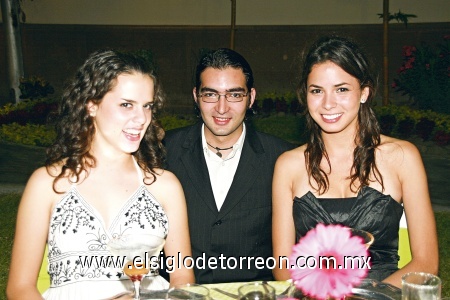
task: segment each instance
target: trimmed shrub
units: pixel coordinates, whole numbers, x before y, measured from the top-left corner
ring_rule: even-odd
[[[397,122],[395,115],[382,115],[378,117],[378,121],[380,125],[381,131],[382,134],[386,135],[390,135],[392,134]]]
[[[420,137],[425,141],[429,140],[431,136],[436,125],[435,122],[425,117],[422,117],[416,125],[416,134]]]

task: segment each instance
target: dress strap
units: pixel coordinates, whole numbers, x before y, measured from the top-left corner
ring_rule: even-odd
[[[138,177],[140,185],[144,184],[143,183],[144,176],[143,175],[143,171],[138,164],[136,158],[133,156],[132,155],[133,159],[138,175]]]

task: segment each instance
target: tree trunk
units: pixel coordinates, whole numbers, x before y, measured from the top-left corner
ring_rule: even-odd
[[[383,0],[383,97],[382,102],[383,106],[387,106],[389,103],[389,84],[388,55],[388,40],[389,26],[388,28],[389,20],[389,0]]]
[[[19,0],[0,0],[1,4],[3,23],[4,31],[5,33],[6,55],[8,67],[8,76],[10,91],[10,100],[17,102],[21,102],[20,95],[21,95],[19,87],[20,83],[20,78],[23,77],[23,60],[21,42],[20,25],[19,4]]]
[[[232,4],[231,5],[231,25],[230,44],[230,49],[234,50],[235,34],[236,13],[236,0],[231,0]]]

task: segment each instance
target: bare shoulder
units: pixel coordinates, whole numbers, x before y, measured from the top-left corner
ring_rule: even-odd
[[[166,208],[169,202],[177,201],[177,199],[184,199],[184,195],[182,187],[178,179],[172,172],[162,169],[154,169],[156,178],[156,180],[151,183],[146,185],[147,188],[157,199]],[[147,174],[147,177],[152,178],[152,174]],[[167,196],[170,195],[170,197]]]
[[[55,177],[58,173],[57,174],[58,166],[51,168],[41,167],[34,171],[30,177],[26,185],[24,192],[22,196],[22,202],[28,203],[39,203],[40,206],[44,206],[43,203],[46,203],[51,206],[56,200],[60,198],[60,194],[56,193],[53,189],[53,185]],[[61,184],[57,185],[57,187],[61,187],[61,191],[64,192],[63,188]],[[35,201],[37,196],[40,201]]]
[[[154,168],[156,178],[156,182],[160,185],[167,187],[169,187],[173,185],[180,185],[178,178],[171,172],[167,170],[158,168],[156,168],[155,170]],[[153,176],[149,173],[146,175],[151,178]]]
[[[40,188],[51,186],[55,177],[57,174],[57,168],[51,167],[50,168],[44,167],[40,167],[33,172],[28,181],[27,186],[32,185],[32,186],[37,185],[37,187],[42,187]],[[61,169],[60,167],[59,170]]]
[[[62,168],[65,162],[61,160],[61,162],[46,167],[42,167],[36,170],[35,172],[36,172],[38,176],[42,176],[42,179],[50,180],[53,185],[53,183],[56,177],[60,175],[62,171]],[[62,176],[61,180],[57,181],[57,182],[55,187],[59,190],[66,190],[71,187],[71,183],[69,177],[71,176],[67,174],[63,176]],[[67,169],[66,172],[68,172]]]
[[[298,147],[291,150],[287,151],[280,155],[277,161],[277,166],[285,168],[293,168],[304,167],[305,165],[305,159],[304,152],[305,154],[306,145],[303,145]]]
[[[408,141],[382,135],[381,138],[381,142],[378,148],[378,158],[389,161],[397,163],[401,163],[417,159],[420,159],[420,153],[415,145]]]

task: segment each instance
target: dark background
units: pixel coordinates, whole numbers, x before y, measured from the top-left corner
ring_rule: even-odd
[[[25,77],[37,75],[50,82],[55,88],[55,97],[60,94],[63,85],[72,75],[90,53],[100,48],[110,47],[125,50],[149,49],[153,53],[165,91],[168,97],[167,111],[175,113],[192,113],[192,104],[193,70],[202,49],[212,49],[230,46],[230,30],[228,26],[141,26],[79,25],[45,25],[24,23],[22,29],[22,41]],[[337,34],[352,37],[364,48],[374,62],[382,83],[382,70],[383,28],[382,24],[369,25],[265,26],[238,26],[235,35],[235,50],[244,55],[251,65],[255,76],[255,86],[259,94],[270,92],[282,93],[295,90],[295,77],[298,72],[298,63],[301,51],[321,35]],[[422,41],[433,45],[442,42],[443,36],[450,34],[450,23],[417,23],[408,25],[393,23],[389,25],[389,79],[391,83],[402,62],[402,47],[406,45],[419,45]],[[0,102],[0,106],[8,101],[5,46],[3,29],[0,24]],[[408,99],[390,90],[390,98],[395,103]],[[378,100],[383,93],[380,85]]]

